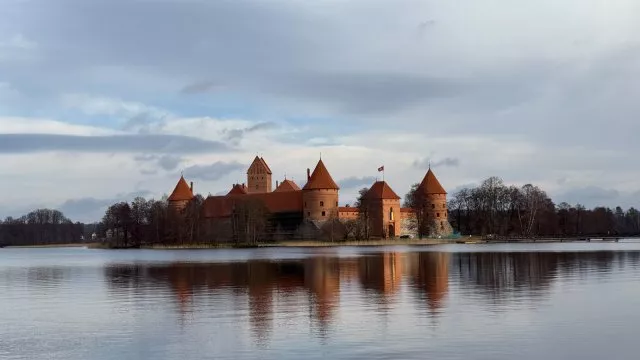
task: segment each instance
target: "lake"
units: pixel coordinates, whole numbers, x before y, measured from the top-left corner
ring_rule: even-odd
[[[0,248],[0,359],[181,359],[557,359],[637,359],[640,324],[640,242],[600,243],[458,245],[415,247],[274,248],[231,250],[98,250],[79,248]]]

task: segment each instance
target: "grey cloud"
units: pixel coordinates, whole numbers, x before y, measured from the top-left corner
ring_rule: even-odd
[[[149,134],[133,135],[88,136],[42,134],[0,134],[0,153],[31,153],[51,151],[88,152],[105,152],[114,153],[133,152],[175,154],[218,152],[230,151],[229,147],[223,143],[184,136],[170,135],[153,135]]]
[[[183,158],[178,156],[170,155],[139,155],[134,157],[134,161],[135,160],[140,163],[150,163],[164,170],[168,171],[175,170],[178,166],[183,160]],[[147,169],[143,171],[149,172],[152,174],[156,173],[155,171]],[[140,171],[144,174],[146,172]]]
[[[414,161],[413,164],[414,167],[422,170],[426,169],[430,166],[434,168],[441,167],[458,167],[460,164],[460,159],[456,158],[447,157],[440,160],[434,161],[428,158],[420,159]]]
[[[184,169],[184,174],[186,178],[198,179],[208,181],[213,181],[218,180],[231,173],[244,169],[247,166],[236,162],[226,162],[218,161],[209,165],[195,165]]]
[[[595,186],[587,186],[589,187],[576,188],[568,190],[563,193],[556,195],[554,199],[556,203],[565,202],[574,205],[579,203],[588,207],[603,206],[613,206],[618,205],[617,202],[627,199],[621,199],[621,195],[619,191],[614,189],[607,189]]]
[[[221,87],[212,81],[201,81],[203,82],[198,82],[190,84],[181,89],[180,93],[185,94],[194,94],[203,93],[211,90],[217,88]]]
[[[341,188],[346,189],[354,188],[364,186],[369,186],[374,183],[377,179],[372,176],[358,177],[353,176],[349,177],[339,180],[338,183]]]
[[[88,223],[99,221],[103,217],[104,213],[109,206],[120,201],[130,201],[137,197],[148,197],[152,192],[143,190],[124,194],[118,194],[112,198],[102,199],[87,197],[67,200],[58,207],[66,216],[74,221],[78,221]]]
[[[226,129],[222,132],[228,140],[236,141],[242,138],[247,134],[277,128],[278,125],[272,122],[260,122],[246,128],[230,129]]]

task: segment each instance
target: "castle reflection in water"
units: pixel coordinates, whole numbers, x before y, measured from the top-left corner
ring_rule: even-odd
[[[550,291],[551,285],[561,272],[565,275],[592,276],[593,267],[606,274],[614,265],[623,266],[628,263],[638,264],[640,253],[595,252],[591,253],[499,253],[388,252],[367,254],[355,257],[321,256],[295,260],[250,260],[243,262],[213,263],[188,263],[124,265],[112,265],[104,268],[108,286],[113,289],[143,293],[164,290],[172,295],[179,314],[191,312],[209,299],[226,299],[237,306],[235,310],[224,309],[228,311],[247,311],[252,331],[256,337],[261,338],[272,331],[275,314],[307,314],[310,324],[326,330],[342,307],[341,295],[348,294],[353,307],[353,296],[359,297],[362,305],[389,312],[404,297],[408,297],[434,317],[446,310],[449,295],[458,291],[457,297],[492,303],[516,301],[519,297],[544,300]],[[207,309],[220,311],[217,301]]]

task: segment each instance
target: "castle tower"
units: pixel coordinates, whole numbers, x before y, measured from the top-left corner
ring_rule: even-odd
[[[168,199],[169,208],[172,212],[177,213],[181,212],[188,204],[194,197],[193,192],[193,181],[189,186],[183,176],[181,176],[174,190]]]
[[[254,160],[249,168],[247,172],[247,189],[248,193],[266,193],[272,191],[272,173],[270,169],[266,163],[263,158],[256,156]]]
[[[306,184],[303,188],[303,205],[304,217],[306,220],[319,221],[325,221],[333,217],[337,217],[338,199],[339,188],[332,178],[325,166],[322,160],[319,160],[312,174],[307,168],[307,176],[308,180]]]
[[[393,238],[400,235],[401,229],[401,212],[400,198],[385,181],[376,181],[367,192],[362,200],[366,201],[367,211],[368,209],[371,228],[371,236],[384,238],[388,237]]]
[[[448,236],[453,232],[448,220],[447,197],[447,193],[440,183],[430,167],[427,173],[419,186],[417,190],[419,193],[423,208],[423,222],[426,226],[425,233],[430,236]]]

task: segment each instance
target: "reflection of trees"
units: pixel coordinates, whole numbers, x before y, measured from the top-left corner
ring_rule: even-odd
[[[635,263],[640,259],[640,253],[618,252],[550,252],[510,253],[498,252],[496,253],[460,253],[454,255],[453,266],[454,277],[458,279],[464,289],[472,288],[474,292],[473,296],[479,296],[487,298],[493,302],[507,302],[522,299],[531,300],[547,298],[554,280],[558,278],[577,280],[611,272],[613,266],[623,267]]]
[[[558,256],[552,253],[532,252],[534,253],[473,253],[455,254],[454,264],[458,278],[465,288],[469,286],[474,289],[476,294],[488,298],[494,302],[504,302],[519,298],[535,299],[547,296],[552,281],[556,274],[558,263]]]

